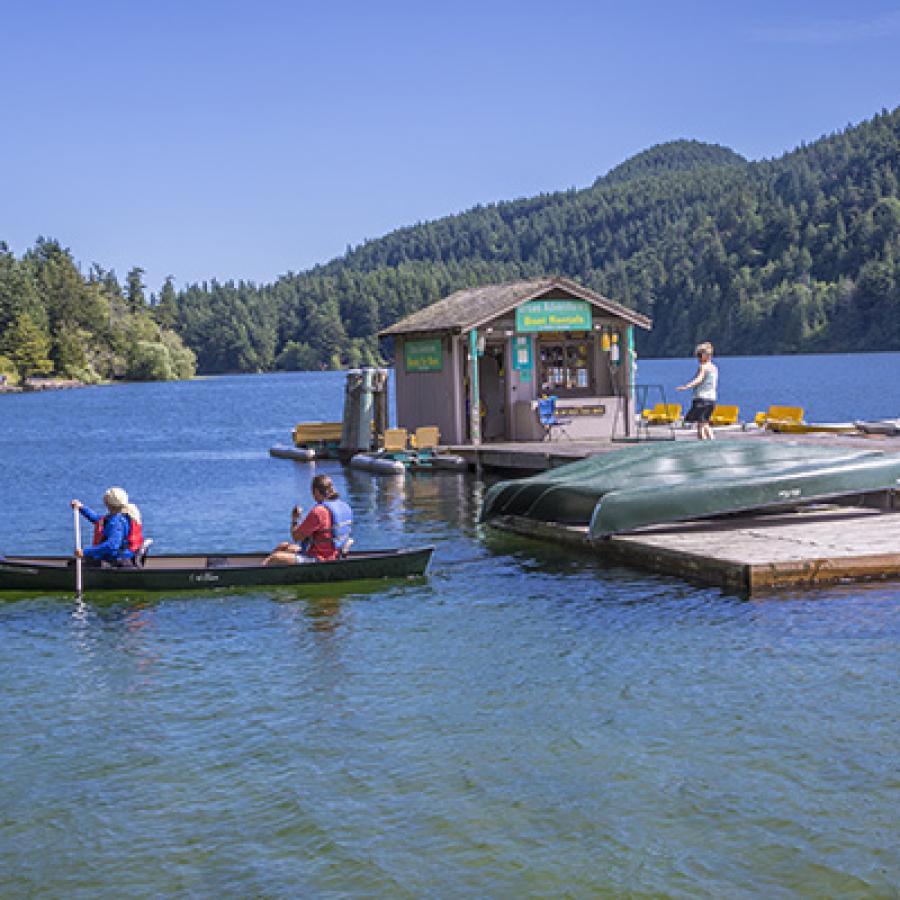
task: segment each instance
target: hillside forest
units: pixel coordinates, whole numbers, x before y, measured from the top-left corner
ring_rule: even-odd
[[[3,246],[0,255],[0,351],[22,371],[38,363],[57,373],[107,377],[182,377],[196,366],[203,373],[345,367],[382,362],[392,351],[375,337],[379,329],[461,287],[554,274],[570,277],[653,318],[653,331],[637,335],[639,354],[656,357],[686,355],[700,338],[712,340],[722,355],[900,349],[900,106],[774,159],[750,162],[724,147],[683,140],[653,147],[624,162],[585,188],[479,207],[460,214],[404,228],[354,248],[329,263],[264,284],[210,281],[175,291],[171,279],[145,300],[141,269],[129,271],[125,286],[96,264],[82,277],[67,251],[54,241],[40,240],[18,260]]]

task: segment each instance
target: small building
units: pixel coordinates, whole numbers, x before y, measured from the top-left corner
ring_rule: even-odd
[[[538,417],[538,400],[543,396],[556,396],[558,414],[572,420],[565,430],[573,440],[632,435],[634,410],[634,325],[649,330],[651,320],[570,280],[556,277],[463,289],[382,330],[379,336],[394,338],[398,426],[410,429],[433,424],[440,428],[442,443],[459,445],[485,442],[542,440],[545,434]]]

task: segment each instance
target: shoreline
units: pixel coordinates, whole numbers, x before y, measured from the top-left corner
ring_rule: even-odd
[[[0,384],[0,394],[15,394],[36,392],[48,390],[61,390],[84,387],[86,383],[76,379],[65,379],[44,378],[40,379],[27,379],[22,385]]]

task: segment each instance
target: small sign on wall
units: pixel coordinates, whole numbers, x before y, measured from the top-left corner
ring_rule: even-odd
[[[518,335],[514,337],[513,346],[513,368],[519,373],[520,381],[528,383],[531,379],[531,374],[533,366],[532,341],[531,337],[522,335]]]
[[[442,340],[437,337],[432,339],[408,340],[404,342],[404,351],[405,369],[406,373],[425,372],[441,372],[443,367],[443,355]]]

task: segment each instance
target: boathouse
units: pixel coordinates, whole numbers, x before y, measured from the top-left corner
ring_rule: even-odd
[[[634,429],[634,326],[650,329],[651,320],[566,278],[545,278],[459,290],[380,332],[380,337],[393,337],[395,353],[397,422],[401,428],[438,425],[443,444],[460,445],[487,442],[544,440],[547,433],[538,416],[541,397],[556,397],[557,415],[567,420],[564,432],[574,440],[631,436]]]

